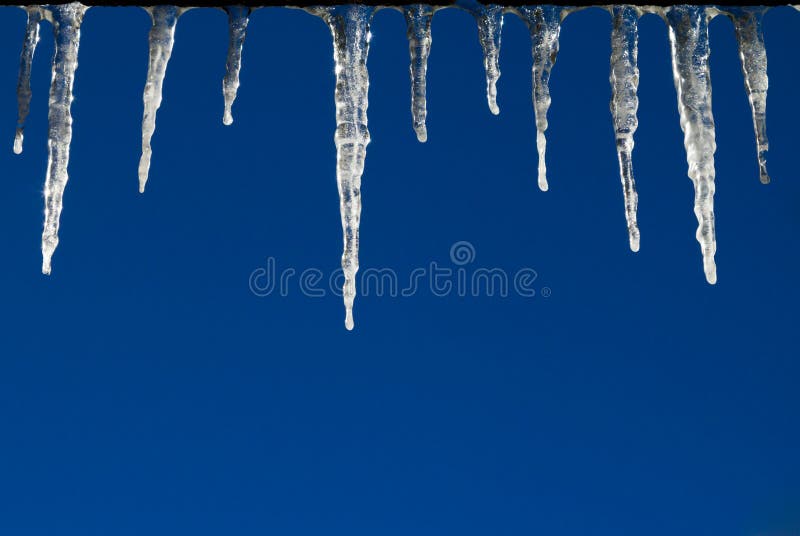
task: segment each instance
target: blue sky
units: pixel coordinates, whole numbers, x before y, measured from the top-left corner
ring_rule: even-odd
[[[1,151],[0,248],[3,252],[0,357],[0,532],[11,535],[108,534],[450,535],[797,534],[800,529],[800,443],[797,344],[798,217],[796,67],[800,13],[781,7],[765,17],[770,81],[768,112],[770,186],[759,184],[751,122],[731,24],[721,17],[711,22],[713,99],[717,129],[717,286],[705,284],[663,21],[651,15],[641,20],[639,126],[634,154],[642,245],[639,254],[629,252],[608,101],[609,15],[595,8],[568,17],[551,83],[553,101],[548,132],[548,193],[537,190],[528,29],[514,16],[505,17],[498,118],[488,112],[477,30],[469,14],[451,9],[435,15],[429,73],[428,143],[419,145],[411,128],[406,30],[401,14],[384,10],[375,17],[370,58],[370,143],[363,183],[361,268],[390,268],[404,276],[433,262],[452,267],[450,246],[468,240],[476,255],[467,268],[535,269],[535,297],[437,296],[424,287],[410,297],[358,296],[355,332],[345,331],[340,297],[310,298],[297,290],[258,298],[249,289],[251,274],[273,258],[279,268],[318,269],[327,276],[338,267],[342,243],[335,178],[333,75],[330,36],[323,22],[297,10],[263,9],[252,15],[233,127],[223,127],[221,86],[227,43],[226,15],[218,10],[193,10],[182,16],[164,90],[147,193],[136,193],[149,18],[137,8],[95,8],[85,16],[75,92],[72,155],[59,244],[50,278],[39,274],[51,30],[46,24],[34,64],[32,109],[22,156],[11,153],[16,114],[16,76],[25,18],[21,9],[0,9],[0,123],[6,124],[7,151]]]

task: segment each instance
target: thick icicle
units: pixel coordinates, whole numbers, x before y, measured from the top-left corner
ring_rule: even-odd
[[[694,211],[698,221],[697,239],[701,246],[706,278],[710,284],[716,284],[717,278],[714,256],[716,249],[713,198],[715,190],[715,178],[714,155],[716,149],[715,136],[715,126],[712,111],[710,70],[709,65],[710,48],[708,34],[708,15],[704,6],[683,5],[669,8],[665,14],[669,29],[674,80],[677,93],[681,127],[683,131],[688,165],[688,174],[694,185],[695,194]]]
[[[60,216],[63,204],[63,195],[68,179],[69,154],[72,132],[71,103],[73,99],[72,90],[76,70],[80,36],[80,26],[87,7],[79,3],[49,6],[47,14],[53,22],[55,47],[52,69],[52,75],[49,99],[49,109],[48,164],[44,191],[45,203],[45,218],[42,236],[43,274],[51,274],[51,258],[58,244],[58,233]]]
[[[316,8],[310,11],[322,17],[332,31],[336,80],[335,97],[337,126],[334,138],[337,149],[337,180],[340,199],[340,208],[343,231],[344,250],[341,263],[344,275],[343,297],[346,311],[345,327],[351,331],[354,326],[352,311],[356,290],[355,279],[358,268],[359,230],[361,207],[360,185],[370,136],[367,126],[367,116],[369,77],[366,64],[368,55],[370,36],[369,27],[374,8],[370,6],[355,4],[334,7]]]
[[[548,190],[545,155],[546,151],[546,141],[545,132],[548,127],[547,115],[551,102],[549,83],[550,74],[556,60],[559,48],[560,25],[562,18],[562,8],[557,6],[545,5],[541,6],[523,6],[517,9],[520,15],[526,23],[531,34],[533,63],[532,72],[533,85],[532,94],[537,130],[538,170],[538,185],[543,192]]]
[[[155,129],[156,115],[162,100],[162,88],[167,66],[173,49],[175,28],[178,19],[184,9],[176,6],[164,5],[157,5],[146,8],[152,19],[152,25],[149,35],[149,64],[147,78],[143,96],[144,108],[142,126],[142,152],[138,169],[139,183],[139,191],[144,192],[149,172],[152,151],[151,146],[151,139]]]
[[[411,90],[412,102],[411,107],[413,123],[413,127],[420,142],[427,142],[426,118],[427,114],[426,93],[426,80],[428,60],[431,44],[431,22],[434,10],[430,5],[420,4],[415,4],[404,7],[404,13],[407,24],[407,36],[409,40]]]
[[[18,118],[13,149],[15,154],[20,154],[23,149],[24,125],[29,112],[32,94],[30,84],[32,63],[36,47],[39,41],[39,30],[42,13],[38,6],[25,7],[27,14],[26,32],[21,55],[17,89],[18,111]]]
[[[479,39],[483,52],[483,60],[486,76],[487,100],[491,113],[498,116],[499,110],[497,102],[497,83],[500,77],[499,60],[504,9],[502,5],[490,4],[481,4],[477,2],[469,2],[461,5],[475,17],[478,25]]]
[[[245,6],[229,6],[225,8],[229,18],[229,45],[226,64],[226,74],[223,80],[223,93],[225,104],[223,124],[228,125],[233,124],[232,108],[233,103],[236,98],[239,85],[239,75],[241,67],[241,56],[251,9]]]
[[[751,108],[756,139],[760,181],[765,184],[771,182],[766,167],[766,155],[768,148],[768,141],[766,131],[766,104],[768,84],[767,69],[767,56],[765,47],[762,23],[762,18],[768,7],[742,7],[740,8],[725,8],[734,24],[746,89]]]
[[[638,126],[637,110],[639,105],[637,92],[639,79],[638,58],[638,21],[639,13],[636,7],[628,5],[612,6],[611,71],[612,98],[610,106],[614,122],[617,149],[624,200],[630,247],[633,252],[639,251],[640,243],[640,234],[637,222],[637,214],[638,196],[635,185],[632,162],[632,152],[634,145],[634,134]]]

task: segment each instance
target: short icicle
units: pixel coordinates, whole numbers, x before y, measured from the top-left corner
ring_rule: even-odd
[[[709,62],[710,50],[708,32],[709,16],[704,6],[682,5],[668,8],[665,14],[669,29],[674,81],[677,93],[680,124],[684,134],[689,176],[693,183],[695,192],[694,211],[698,221],[697,238],[702,250],[705,276],[710,285],[717,282],[716,267],[714,257],[716,250],[714,212],[715,173],[714,154],[716,149],[714,120],[712,112],[711,85]]]
[[[426,91],[426,81],[428,61],[431,45],[431,24],[434,8],[429,5],[421,4],[413,4],[403,8],[407,24],[407,35],[409,43],[411,90],[412,102],[411,106],[413,125],[419,142],[427,142],[426,118],[427,114]]]
[[[330,28],[333,41],[336,81],[335,96],[337,125],[334,138],[337,150],[337,178],[343,234],[344,250],[341,263],[344,276],[343,296],[346,312],[345,327],[351,331],[354,326],[352,309],[356,292],[355,278],[358,270],[359,228],[361,208],[361,180],[370,136],[367,126],[367,113],[369,80],[366,62],[368,56],[370,36],[369,26],[374,11],[373,7],[360,4],[314,8],[310,12],[323,18]]]
[[[147,182],[152,154],[151,139],[155,130],[156,114],[161,104],[162,98],[162,90],[167,66],[173,49],[175,29],[178,18],[185,9],[176,6],[164,5],[158,5],[145,8],[152,18],[152,25],[149,35],[149,64],[147,78],[143,96],[144,108],[142,126],[142,152],[138,168],[139,190],[143,194]]]
[[[751,109],[756,139],[760,181],[764,184],[771,182],[766,165],[766,155],[768,148],[768,140],[766,132],[766,104],[768,84],[767,69],[767,57],[764,40],[762,18],[768,7],[741,7],[739,8],[724,8],[734,24],[746,89]]]
[[[492,114],[497,116],[500,112],[497,102],[497,83],[500,77],[499,58],[501,43],[504,10],[503,6],[494,4],[481,4],[476,2],[462,4],[475,18],[478,25],[479,39],[483,53],[483,60],[486,77],[486,89],[488,105]]]
[[[80,26],[87,7],[79,3],[48,6],[45,15],[51,20],[54,30],[54,44],[55,48],[52,67],[52,77],[49,98],[48,163],[44,190],[45,204],[45,218],[42,236],[43,274],[50,274],[52,256],[59,242],[58,234],[60,217],[63,205],[63,196],[68,179],[68,169],[70,145],[72,136],[71,104],[73,99],[73,86],[77,63],[80,35]]]
[[[636,7],[628,5],[612,6],[611,69],[610,80],[612,88],[611,111],[614,123],[616,142],[629,238],[630,249],[636,253],[640,248],[640,233],[637,222],[637,214],[638,196],[635,185],[632,162],[632,152],[634,145],[634,134],[638,126],[637,112],[638,108],[638,97],[637,92],[639,79],[638,58],[638,23],[639,13]]]
[[[556,60],[559,48],[560,27],[562,19],[562,8],[557,6],[545,5],[541,6],[523,6],[518,8],[518,12],[527,25],[531,34],[533,63],[532,72],[533,85],[532,96],[537,132],[538,168],[538,186],[543,191],[548,191],[548,183],[546,173],[546,140],[545,133],[548,126],[547,116],[551,101],[549,86],[550,74]]]
[[[30,83],[30,79],[33,59],[36,47],[39,41],[39,32],[42,15],[41,7],[36,6],[26,6],[27,18],[26,32],[21,55],[17,88],[18,118],[13,149],[14,153],[21,154],[23,149],[24,128],[26,119],[29,113],[32,94]]]
[[[226,64],[226,74],[223,80],[223,93],[225,105],[223,119],[224,126],[233,124],[232,107],[233,103],[236,98],[239,85],[239,76],[241,65],[242,51],[251,9],[246,6],[229,6],[225,8],[229,18],[229,45]]]

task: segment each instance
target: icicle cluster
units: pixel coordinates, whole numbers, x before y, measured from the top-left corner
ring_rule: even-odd
[[[610,74],[612,97],[610,105],[617,149],[630,248],[639,251],[640,234],[637,222],[637,197],[633,169],[634,135],[638,125],[638,18],[645,12],[660,14],[668,26],[673,73],[690,180],[695,186],[694,210],[698,221],[697,239],[701,247],[706,278],[710,284],[716,283],[714,208],[716,142],[711,100],[708,24],[712,17],[722,12],[732,20],[736,34],[745,86],[752,111],[760,182],[769,183],[766,165],[767,140],[766,129],[767,62],[762,23],[765,7],[726,8],[689,5],[662,7],[607,6],[612,18]],[[369,26],[377,7],[356,4],[308,8],[307,12],[322,18],[332,32],[335,75],[337,178],[343,234],[342,266],[345,278],[343,291],[347,329],[352,329],[358,259],[362,177],[370,135],[367,127]],[[42,20],[52,23],[55,39],[49,106],[48,166],[45,182],[45,219],[42,237],[43,273],[50,274],[52,256],[58,243],[59,220],[66,186],[72,128],[71,106],[82,19],[88,7],[76,3],[24,7],[28,16],[21,56],[17,89],[18,117],[13,152],[22,153],[25,123],[31,103],[31,69]],[[529,28],[532,44],[532,100],[537,133],[538,185],[545,192],[548,188],[545,153],[550,98],[549,81],[558,53],[561,22],[573,9],[553,5],[507,6],[462,0],[455,5],[470,12],[476,19],[486,78],[486,96],[491,113],[498,114],[497,85],[500,75],[499,58],[504,14],[512,13],[520,17]],[[186,8],[163,5],[146,7],[153,23],[149,35],[149,63],[143,98],[142,150],[138,173],[140,192],[148,180],[152,151],[151,146],[168,62],[172,52],[177,21]],[[413,3],[399,8],[405,15],[409,43],[412,126],[420,143],[427,140],[426,78],[432,39],[431,24],[434,13],[442,7]],[[223,124],[233,123],[232,106],[238,91],[242,52],[251,9],[244,6],[228,6],[229,44],[222,90],[224,99]]]

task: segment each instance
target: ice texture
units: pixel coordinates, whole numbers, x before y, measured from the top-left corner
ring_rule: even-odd
[[[411,94],[412,100],[411,106],[413,126],[419,142],[427,142],[427,129],[426,125],[427,109],[426,97],[428,60],[431,47],[431,23],[434,10],[431,6],[422,4],[413,4],[403,8],[407,24],[407,35],[409,43],[410,61]]]
[[[22,154],[25,122],[29,112],[32,95],[30,81],[32,65],[35,50],[40,38],[39,36],[40,22],[42,18],[42,9],[38,6],[26,6],[27,18],[26,30],[21,54],[17,88],[18,112],[18,118],[13,149],[16,154]]]
[[[638,97],[637,92],[639,80],[638,57],[638,24],[639,12],[634,6],[612,6],[611,67],[610,81],[612,88],[611,111],[614,123],[616,143],[624,199],[625,215],[627,223],[630,249],[636,253],[640,249],[640,233],[637,222],[637,211],[638,199],[633,172],[632,155],[634,144],[634,134],[638,126],[637,112],[638,108]]]
[[[688,174],[693,183],[695,192],[694,211],[698,221],[696,237],[701,247],[706,280],[711,284],[718,282],[714,257],[716,250],[714,211],[715,176],[714,155],[716,149],[714,120],[712,112],[711,83],[709,63],[710,51],[708,32],[709,16],[704,6],[682,5],[668,8],[665,13],[669,29],[674,82],[676,88],[681,127],[683,131],[688,167]]]
[[[157,5],[145,8],[151,16],[152,24],[149,34],[149,63],[146,83],[143,96],[144,106],[142,125],[142,152],[138,168],[139,190],[143,194],[148,179],[152,153],[151,140],[155,130],[156,122],[156,115],[162,101],[162,89],[168,63],[173,50],[175,29],[179,17],[186,9],[169,5]]]
[[[52,65],[52,75],[49,99],[49,110],[48,161],[44,191],[45,205],[45,217],[42,238],[42,273],[51,274],[51,259],[59,241],[58,235],[60,219],[63,206],[63,197],[68,178],[68,169],[72,131],[71,105],[73,98],[73,86],[77,64],[81,23],[87,7],[79,3],[50,6],[46,14],[53,24],[55,49]]]
[[[229,42],[226,66],[226,74],[223,80],[223,93],[225,106],[222,124],[229,125],[233,124],[232,107],[233,103],[236,98],[239,85],[239,76],[241,65],[242,51],[251,9],[245,6],[229,6],[225,8],[229,18]]]

